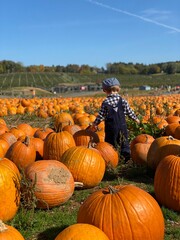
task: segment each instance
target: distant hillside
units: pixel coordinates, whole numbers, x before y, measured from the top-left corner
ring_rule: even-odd
[[[166,75],[168,74],[145,75],[116,75],[104,74],[84,75],[78,74],[56,73],[53,72],[49,73],[18,73],[0,74],[0,91],[6,90],[10,90],[17,87],[27,87],[40,88],[49,91],[51,91],[53,87],[57,86],[60,84],[70,84],[68,83],[75,84],[79,83],[86,84],[101,84],[102,80],[109,77],[116,77],[120,80],[122,88],[131,88],[138,87],[142,85],[148,85],[152,87],[158,87],[162,86],[169,85],[173,87],[179,85],[180,85],[180,74],[172,74]]]

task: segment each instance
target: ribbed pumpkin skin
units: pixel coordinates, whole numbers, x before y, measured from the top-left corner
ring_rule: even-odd
[[[8,159],[4,158],[5,159],[0,160],[0,219],[3,221],[7,221],[12,219],[15,215],[18,209],[20,201],[19,182],[19,180],[20,174],[18,169],[14,163]]]
[[[33,183],[36,182],[35,188],[36,186],[37,190],[35,193],[36,196],[39,201],[37,207],[40,208],[51,208],[57,206],[66,202],[72,195],[74,191],[74,180],[72,174],[64,164],[56,160],[41,160],[35,162],[26,168],[26,169],[25,173],[28,179],[32,180]]]
[[[79,223],[88,223],[94,225],[102,230],[108,236],[110,240],[164,240],[164,229],[165,227],[163,215],[159,206],[155,199],[149,194],[143,190],[139,188],[132,185],[127,185],[125,186],[118,186],[114,187],[120,191],[111,194],[108,189],[102,189],[95,192],[90,195],[81,206],[78,212],[77,221]]]
[[[154,189],[157,201],[164,206],[175,211],[176,211],[180,212],[180,157],[178,156],[172,155],[168,155],[160,162],[156,170],[154,180]]]
[[[70,148],[66,151],[64,153],[61,158],[61,162],[65,164],[71,172],[74,178],[75,182],[81,182],[83,183],[85,188],[90,188],[95,186],[99,184],[101,181],[104,175],[105,169],[105,162],[98,150],[92,148],[88,148],[84,146],[77,146]]]
[[[60,131],[62,132],[53,132],[48,135],[45,140],[44,143],[43,159],[49,159],[60,160],[61,157],[64,152],[71,147],[75,146],[76,145],[73,137],[69,132],[65,131]]]
[[[56,240],[109,240],[109,239],[105,234],[103,231],[96,227],[92,225],[88,224],[73,224],[66,228],[61,232],[59,233],[55,239]]]
[[[9,149],[8,149],[6,154],[5,157],[13,161],[19,169],[24,169],[30,164],[34,162],[36,158],[36,151],[34,146],[31,142],[30,144],[30,140],[28,137],[28,142],[26,138],[24,141],[19,140],[12,144]]]
[[[164,136],[162,137],[156,138],[152,143],[149,149],[147,156],[147,164],[151,169],[155,170],[157,167],[162,158],[163,158],[168,155],[173,154],[180,154],[180,140],[176,139],[171,136]]]
[[[25,240],[24,238],[19,231],[15,228],[6,224],[2,223],[2,221],[0,221],[0,240]]]

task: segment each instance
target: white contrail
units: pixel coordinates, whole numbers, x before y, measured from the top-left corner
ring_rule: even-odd
[[[110,6],[106,5],[96,1],[90,0],[85,0],[91,3],[95,4],[104,8],[105,8],[118,12],[134,17],[138,18],[144,21],[152,23],[162,27],[170,29],[176,32],[180,32],[180,29],[164,24],[148,18],[143,17],[139,15],[134,14],[120,9],[114,8]]]

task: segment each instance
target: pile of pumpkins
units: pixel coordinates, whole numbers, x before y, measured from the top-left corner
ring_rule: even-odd
[[[91,120],[83,116],[71,115],[66,112],[55,114],[54,121],[54,128],[35,128],[26,123],[22,123],[15,127],[9,129],[4,120],[0,118],[0,158],[0,220],[0,238],[2,234],[14,234],[14,240],[19,239],[24,239],[22,235],[14,228],[3,223],[13,219],[19,209],[21,198],[21,172],[23,171],[27,179],[36,185],[37,208],[45,209],[54,207],[62,204],[68,201],[72,196],[76,186],[80,185],[84,188],[92,188],[98,185],[102,180],[107,167],[110,166],[116,168],[119,162],[119,154],[111,145],[104,141],[103,124],[98,132],[93,132],[85,128],[95,119],[93,115]],[[131,143],[131,156],[134,163],[140,165],[146,165],[154,171],[154,189],[156,198],[154,198],[147,192],[133,185],[125,185],[111,186],[94,192],[83,202],[78,212],[76,224],[70,226],[59,233],[55,240],[70,239],[79,240],[84,239],[115,240],[124,239],[129,240],[136,239],[159,240],[164,239],[165,224],[162,212],[159,204],[167,207],[180,213],[180,137],[178,134],[179,122],[174,127],[170,127],[170,122],[165,128],[167,135],[155,139],[151,136],[147,134],[142,134],[133,139]]]

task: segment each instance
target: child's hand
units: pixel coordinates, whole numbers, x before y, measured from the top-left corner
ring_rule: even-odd
[[[97,126],[93,124],[91,125],[90,125],[85,129],[95,132],[97,131]]]
[[[140,120],[138,119],[134,120],[136,121],[136,123],[140,124]]]

